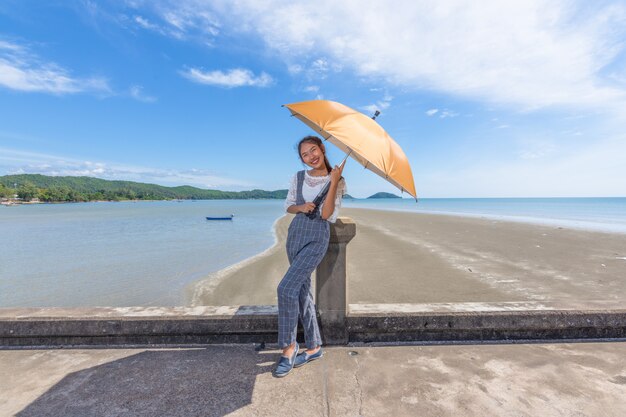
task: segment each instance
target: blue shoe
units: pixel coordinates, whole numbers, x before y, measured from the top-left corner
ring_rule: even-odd
[[[288,357],[281,356],[274,371],[274,376],[279,377],[283,377],[290,373],[294,366],[297,355],[299,351],[299,346],[297,342],[294,351],[291,358],[286,358]]]
[[[323,355],[323,350],[320,346],[320,349],[315,353],[311,355],[309,355],[306,351],[296,356],[294,367],[297,368],[302,366],[311,361],[321,358]]]

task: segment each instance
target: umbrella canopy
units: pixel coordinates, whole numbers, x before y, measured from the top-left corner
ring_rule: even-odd
[[[316,132],[348,154],[360,164],[383,178],[401,190],[417,198],[412,172],[406,156],[400,147],[375,120],[340,103],[326,100],[313,100],[285,105],[292,114],[310,127]]]

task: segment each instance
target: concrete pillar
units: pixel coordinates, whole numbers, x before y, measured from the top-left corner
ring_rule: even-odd
[[[346,269],[346,255],[347,245],[356,234],[356,225],[352,219],[344,217],[339,217],[335,224],[331,224],[330,231],[330,240],[328,249],[324,258],[317,268],[316,273],[316,305],[320,320],[320,328],[324,344],[344,344],[348,342],[348,334],[346,324],[346,319],[348,292]]]

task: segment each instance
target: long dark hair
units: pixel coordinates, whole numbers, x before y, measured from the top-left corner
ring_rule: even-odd
[[[319,137],[315,136],[306,136],[300,140],[297,146],[298,154],[302,162],[304,163],[300,151],[302,144],[307,143],[315,144],[321,149],[324,156],[324,162],[327,170],[330,175],[332,168],[326,156],[326,153],[324,145],[322,141]]]

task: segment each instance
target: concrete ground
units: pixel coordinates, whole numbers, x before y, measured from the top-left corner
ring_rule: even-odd
[[[280,352],[275,349],[256,351],[253,345],[217,345],[191,348],[0,350],[0,416],[9,416],[295,416],[626,416],[626,342],[510,344],[366,346],[328,347],[322,360],[312,362],[281,379],[272,377],[271,371]]]

